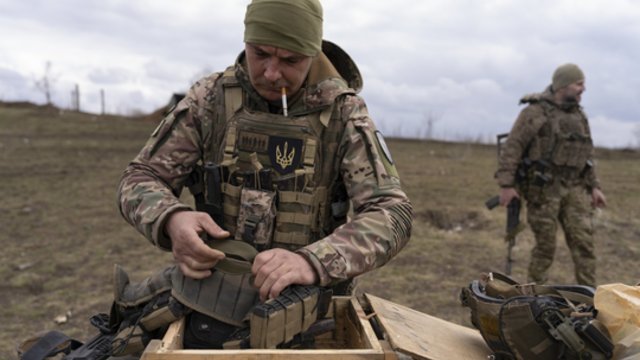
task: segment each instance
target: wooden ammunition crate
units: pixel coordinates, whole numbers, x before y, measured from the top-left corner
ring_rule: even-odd
[[[316,337],[316,349],[253,349],[231,350],[183,350],[182,339],[185,321],[181,320],[172,324],[162,340],[152,340],[146,348],[142,356],[141,360],[182,360],[243,359],[320,359],[324,360],[339,359],[397,359],[397,354],[402,353],[416,359],[434,359],[461,360],[486,359],[490,352],[477,331],[439,319],[365,293],[367,314],[355,297],[334,297],[327,316],[335,319],[335,330]],[[378,325],[385,339],[378,339],[370,321],[372,317]]]

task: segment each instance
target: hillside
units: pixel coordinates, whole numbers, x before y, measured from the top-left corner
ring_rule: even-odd
[[[0,319],[3,330],[0,334],[0,359],[15,358],[14,344],[39,331],[56,329],[83,340],[95,332],[87,320],[93,313],[108,312],[112,296],[111,276],[114,263],[121,264],[136,281],[171,261],[171,256],[155,249],[121,218],[116,206],[115,191],[122,171],[142,146],[155,126],[154,122],[115,117],[103,117],[32,106],[0,106],[0,244],[4,250],[0,253]],[[492,180],[496,159],[496,147],[487,145],[389,139],[388,143],[416,212],[412,240],[404,251],[386,266],[361,278],[361,290],[435,316],[468,326],[468,311],[458,304],[458,291],[482,272],[504,269],[506,248],[503,240],[505,209],[485,210],[484,201],[498,191]],[[598,169],[610,206],[595,217],[600,283],[620,282],[632,284],[640,280],[636,265],[640,247],[640,169],[638,152],[598,149]],[[514,277],[524,281],[532,237],[528,229],[519,236],[514,253]],[[572,266],[568,253],[560,235],[559,253],[552,269],[551,280],[557,283],[573,283]],[[69,319],[61,324],[54,323],[55,318],[64,315]]]

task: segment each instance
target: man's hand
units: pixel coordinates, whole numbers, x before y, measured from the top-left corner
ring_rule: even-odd
[[[292,284],[307,285],[311,285],[317,283],[317,275],[315,271],[309,263],[302,255],[283,249],[271,249],[258,254],[254,260],[252,268],[252,272],[255,278],[254,284],[259,290],[261,300],[264,301],[268,299],[277,297],[283,289]]]
[[[599,188],[593,188],[592,191],[591,195],[592,199],[591,203],[592,207],[597,208],[601,208],[606,207],[606,198],[605,196]]]
[[[500,190],[500,195],[499,193],[500,201],[500,205],[507,207],[511,201],[514,197],[519,199],[519,195],[516,190],[512,187],[502,187]]]
[[[174,259],[185,276],[196,279],[200,279],[205,278],[211,275],[211,270],[220,260],[224,259],[225,254],[206,245],[200,237],[200,234],[206,233],[215,239],[222,239],[228,237],[230,234],[218,226],[207,213],[192,211],[179,211],[170,215],[165,226],[165,231],[171,240]]]

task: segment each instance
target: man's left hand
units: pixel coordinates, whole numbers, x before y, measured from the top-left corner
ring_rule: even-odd
[[[261,300],[264,301],[268,299],[277,297],[283,289],[292,284],[307,285],[311,285],[317,283],[317,274],[310,264],[302,255],[283,249],[271,249],[260,253],[255,257],[252,268],[252,272],[255,278],[254,284],[259,290]]]

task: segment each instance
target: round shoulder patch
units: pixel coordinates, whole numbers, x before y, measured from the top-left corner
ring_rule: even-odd
[[[390,152],[382,134],[379,130],[375,130],[375,136],[380,148],[382,149],[383,153],[387,160],[390,164],[393,164],[393,160],[391,156]]]

